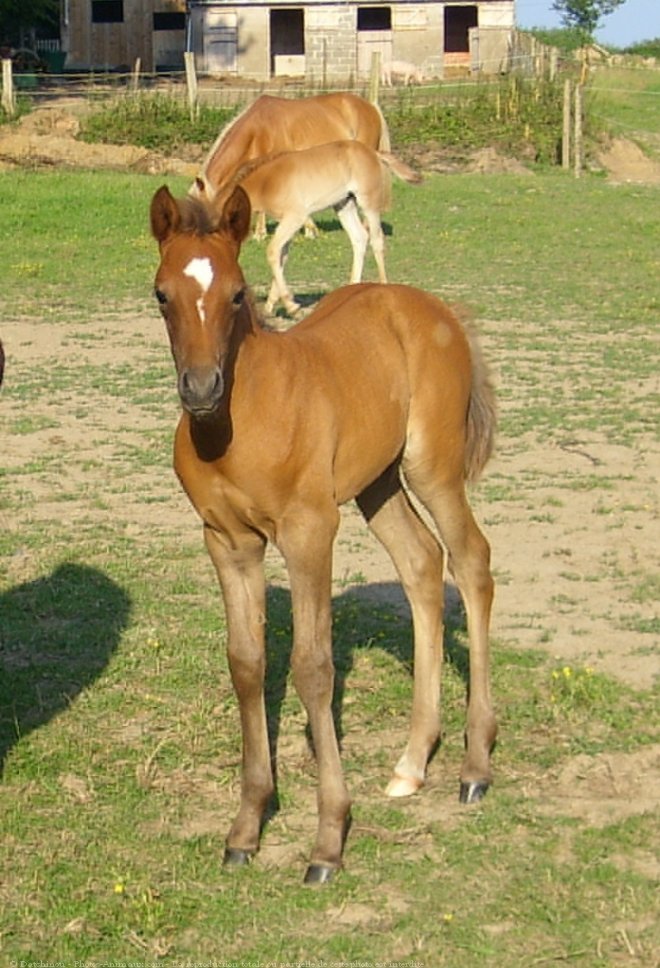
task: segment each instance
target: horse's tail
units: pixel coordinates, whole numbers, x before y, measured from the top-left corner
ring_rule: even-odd
[[[389,167],[391,171],[401,179],[412,184],[418,184],[423,180],[422,175],[415,171],[409,166],[390,152],[380,151],[378,153],[382,161]]]
[[[479,341],[476,333],[469,324],[463,321],[470,349],[472,372],[472,384],[466,422],[465,479],[472,482],[477,480],[493,452],[497,420],[495,393],[488,365],[484,359]]]
[[[378,104],[372,102],[380,118],[380,133],[378,145],[378,150],[387,153],[391,151],[391,140],[388,126],[382,111]]]

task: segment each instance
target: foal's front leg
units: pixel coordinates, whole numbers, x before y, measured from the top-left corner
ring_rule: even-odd
[[[265,307],[266,313],[271,315],[279,299],[281,299],[288,313],[292,316],[296,314],[301,307],[294,299],[287,285],[284,275],[284,267],[288,254],[289,245],[293,236],[303,224],[304,218],[285,216],[278,225],[267,249],[267,257],[273,278],[269,295]]]
[[[274,788],[264,697],[265,663],[265,584],[263,570],[265,542],[252,532],[239,536],[235,547],[229,547],[224,538],[210,528],[205,527],[205,541],[219,578],[224,599],[228,632],[228,658],[233,683],[239,702],[243,744],[241,804],[226,841],[225,863],[232,865],[245,864],[258,848],[260,831],[265,811]]]
[[[294,638],[291,662],[295,687],[307,712],[318,768],[318,834],[305,879],[306,883],[322,883],[328,881],[340,866],[350,809],[350,802],[343,775],[332,711],[334,676],[331,636],[331,592],[332,546],[338,523],[338,512],[333,504],[324,515],[318,511],[306,521],[304,513],[299,513],[289,526],[281,527],[278,542],[286,560],[291,586]]]

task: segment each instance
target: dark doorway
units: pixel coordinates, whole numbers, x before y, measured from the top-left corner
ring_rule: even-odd
[[[472,6],[449,6],[445,8],[444,17],[445,38],[443,50],[447,53],[469,53],[469,29],[478,26],[478,7]]]
[[[270,9],[270,67],[271,73],[275,73],[275,56],[280,55],[304,55],[305,51],[304,40],[304,11],[300,9]]]

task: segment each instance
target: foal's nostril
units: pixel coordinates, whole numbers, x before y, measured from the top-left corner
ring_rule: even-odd
[[[222,373],[219,367],[197,369],[193,368],[182,371],[179,381],[179,393],[184,406],[192,412],[209,411],[215,409],[224,391],[224,386]]]

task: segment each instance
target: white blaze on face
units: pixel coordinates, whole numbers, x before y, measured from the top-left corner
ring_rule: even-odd
[[[201,290],[201,294],[196,303],[201,322],[204,324],[206,320],[205,312],[203,304],[205,295],[210,287],[214,277],[210,260],[207,258],[193,258],[184,269],[184,274],[194,279],[199,285]]]

